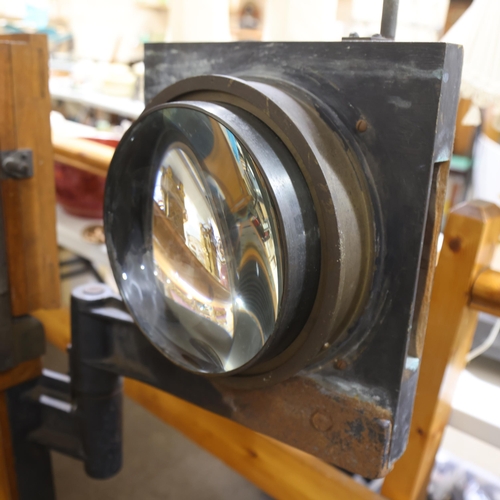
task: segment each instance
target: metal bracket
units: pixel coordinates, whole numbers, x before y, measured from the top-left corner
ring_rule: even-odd
[[[0,178],[4,179],[7,178],[22,179],[31,178],[33,175],[33,159],[32,150],[27,148],[5,151],[0,151],[1,165]]]

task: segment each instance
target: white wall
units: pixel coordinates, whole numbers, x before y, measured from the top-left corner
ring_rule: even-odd
[[[172,0],[170,3],[169,27],[168,27],[166,39],[173,42],[199,42],[230,41],[230,21],[229,17],[230,9],[230,0]]]
[[[399,0],[398,25],[396,36],[396,41],[437,41],[440,37],[446,21],[450,0]],[[352,30],[357,31],[362,36],[369,36],[379,32],[382,12],[383,0],[352,0],[352,10],[351,14],[353,21]]]
[[[267,0],[264,22],[263,39],[270,41],[327,41],[340,39],[341,34],[336,20],[337,12],[337,0]]]
[[[75,55],[79,58],[87,58],[102,61],[109,61],[113,59],[117,61],[127,62],[142,55],[142,41],[153,36],[157,41],[164,38],[167,21],[167,13],[160,10],[144,8],[135,0],[52,0],[52,16],[67,18],[75,40]]]

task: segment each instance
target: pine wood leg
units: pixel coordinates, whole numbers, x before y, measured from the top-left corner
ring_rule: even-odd
[[[382,494],[392,500],[415,500],[425,495],[429,475],[451,411],[451,402],[459,374],[466,364],[465,358],[470,348],[477,323],[477,311],[470,307],[471,290],[477,277],[482,270],[489,267],[500,231],[500,208],[490,203],[475,201],[460,206],[450,214],[445,230],[444,241],[434,279],[427,331],[425,340],[408,446],[406,451],[384,482]]]

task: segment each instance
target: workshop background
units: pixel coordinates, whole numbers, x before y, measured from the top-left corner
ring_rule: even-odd
[[[144,85],[143,44],[151,42],[218,41],[337,41],[353,32],[369,37],[378,31],[383,0],[0,0],[0,33],[47,33],[50,47],[50,88],[53,109],[51,117],[53,140],[70,137],[90,139],[114,147],[125,131],[144,108]],[[87,478],[80,462],[53,452],[54,475],[58,498],[62,500],[105,499],[264,499],[268,496],[220,461],[156,418],[131,400],[126,398],[124,416],[124,468],[116,477],[103,482]],[[437,458],[429,493],[432,498],[500,499],[500,342],[497,338],[488,350],[472,361],[461,377],[454,400],[452,416]],[[104,179],[91,173],[73,169],[58,160],[56,156],[57,228],[64,302],[68,305],[71,289],[80,284],[92,281],[103,281],[114,287],[103,239],[102,220]],[[451,168],[445,212],[458,203],[474,197],[500,204],[500,107],[490,102],[482,103],[477,95],[463,95],[459,108],[455,147]],[[471,5],[469,0],[401,0],[396,41],[439,41]],[[66,355],[49,344],[44,362],[46,367],[68,371]],[[474,345],[480,345],[496,325],[494,317],[482,313]],[[481,30],[480,15],[479,20],[455,30],[447,41],[465,43],[472,29]],[[481,34],[492,50],[500,54],[500,22],[498,18],[498,30]],[[466,50],[477,50],[477,60],[472,79],[489,70],[489,65],[481,60],[481,49],[466,45]],[[485,14],[499,0],[474,0]]]

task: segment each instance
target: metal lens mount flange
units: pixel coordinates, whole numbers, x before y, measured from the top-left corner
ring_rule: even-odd
[[[186,79],[167,88],[153,99],[137,123],[166,106],[184,106],[197,108],[214,117],[234,131],[256,158],[279,215],[280,235],[284,250],[285,274],[285,289],[282,308],[275,332],[258,355],[240,370],[218,379],[221,383],[243,387],[253,387],[283,380],[317,359],[325,349],[346,338],[348,332],[365,305],[373,274],[373,218],[369,191],[362,168],[363,158],[356,150],[354,140],[347,129],[335,117],[335,111],[296,88],[281,88],[277,82],[258,82],[219,76],[204,76]],[[145,209],[145,198],[137,197],[138,192],[150,193],[154,172],[132,167],[133,159],[124,157],[119,146],[108,175],[105,209],[106,240],[112,266],[126,304],[141,328],[159,349],[171,359],[170,346],[141,319],[141,312],[154,310],[155,300],[147,292],[148,284],[147,273],[142,273],[143,282],[138,278],[127,282],[121,279],[123,264],[139,266],[139,256],[148,252],[151,214]],[[124,141],[138,140],[133,130],[124,137]],[[151,147],[143,137],[142,149]],[[278,160],[270,162],[269,150]],[[287,177],[288,185],[279,181]],[[148,187],[141,190],[138,183]]]

